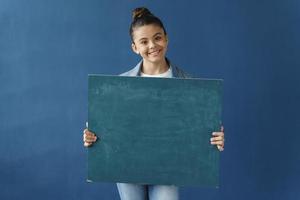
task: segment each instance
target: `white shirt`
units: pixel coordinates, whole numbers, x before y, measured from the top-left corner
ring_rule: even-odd
[[[140,72],[140,76],[143,77],[150,77],[165,78],[172,78],[172,71],[170,66],[169,69],[165,72],[160,74],[152,75],[146,74],[142,72]]]

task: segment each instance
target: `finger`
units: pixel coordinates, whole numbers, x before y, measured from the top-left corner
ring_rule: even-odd
[[[218,136],[210,138],[210,141],[224,141],[224,137],[220,136]]]
[[[94,139],[87,139],[83,142],[93,143],[97,141]]]
[[[84,142],[84,144],[82,144],[86,147],[88,147],[92,145],[93,143],[88,142]]]
[[[95,135],[95,134],[87,129],[84,129],[83,133],[86,135]]]
[[[97,136],[87,136],[84,138],[84,142],[95,142],[97,140]]]
[[[87,134],[85,133],[89,132],[87,128],[83,130],[83,134]]]
[[[87,138],[91,137],[91,135],[86,133],[88,132],[85,130],[84,129],[83,140],[84,142]]]
[[[222,136],[215,136],[210,138],[210,141],[223,141],[224,143],[225,139],[224,136],[220,135]]]
[[[92,146],[93,143],[85,142],[84,141],[84,146],[87,147],[88,147]]]
[[[224,132],[213,132],[212,135],[215,136],[222,136],[223,137],[224,136]]]
[[[86,139],[92,139],[98,137],[95,135],[84,135]]]
[[[217,147],[219,151],[224,151],[224,147],[223,146],[219,146],[219,144]]]
[[[211,144],[214,145],[219,145],[223,146],[224,144],[224,142],[222,141],[212,141]]]
[[[97,136],[93,135],[84,135],[83,141],[88,141],[86,140],[92,141],[96,141],[97,140]]]

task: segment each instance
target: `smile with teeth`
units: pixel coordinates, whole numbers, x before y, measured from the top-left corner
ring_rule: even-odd
[[[154,56],[158,55],[159,54],[161,50],[157,50],[153,51],[147,54]]]

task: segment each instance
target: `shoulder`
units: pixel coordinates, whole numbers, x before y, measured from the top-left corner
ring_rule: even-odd
[[[119,76],[139,76],[141,68],[142,62],[141,60],[135,67],[130,70],[120,74]]]
[[[172,66],[173,77],[182,78],[191,78],[193,77],[182,69],[176,66]]]
[[[124,72],[118,75],[121,76],[134,76],[133,73],[134,75],[133,71],[134,73],[134,69],[131,69],[131,70]]]
[[[192,76],[187,73],[182,69],[179,67],[175,65],[167,58],[166,59],[166,60],[169,66],[171,67],[172,71],[172,77],[177,78],[191,78]]]

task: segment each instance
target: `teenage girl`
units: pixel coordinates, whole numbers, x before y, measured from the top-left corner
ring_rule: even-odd
[[[141,56],[142,60],[131,70],[120,75],[123,76],[131,76],[154,77],[161,77],[170,78],[174,77],[187,78],[188,76],[184,71],[177,67],[173,66],[169,60],[165,57],[168,44],[168,37],[165,29],[160,19],[152,14],[147,8],[141,7],[143,8],[137,8],[133,10],[133,20],[130,27],[130,34],[132,42],[131,46],[133,51]],[[121,200],[179,200],[178,187],[171,185],[144,185],[125,183],[117,183],[119,193]],[[216,146],[220,151],[224,151],[224,130],[222,126],[219,132],[213,132],[210,140],[211,144]],[[91,132],[86,128],[83,135],[84,147],[90,147],[97,139],[96,134]]]

